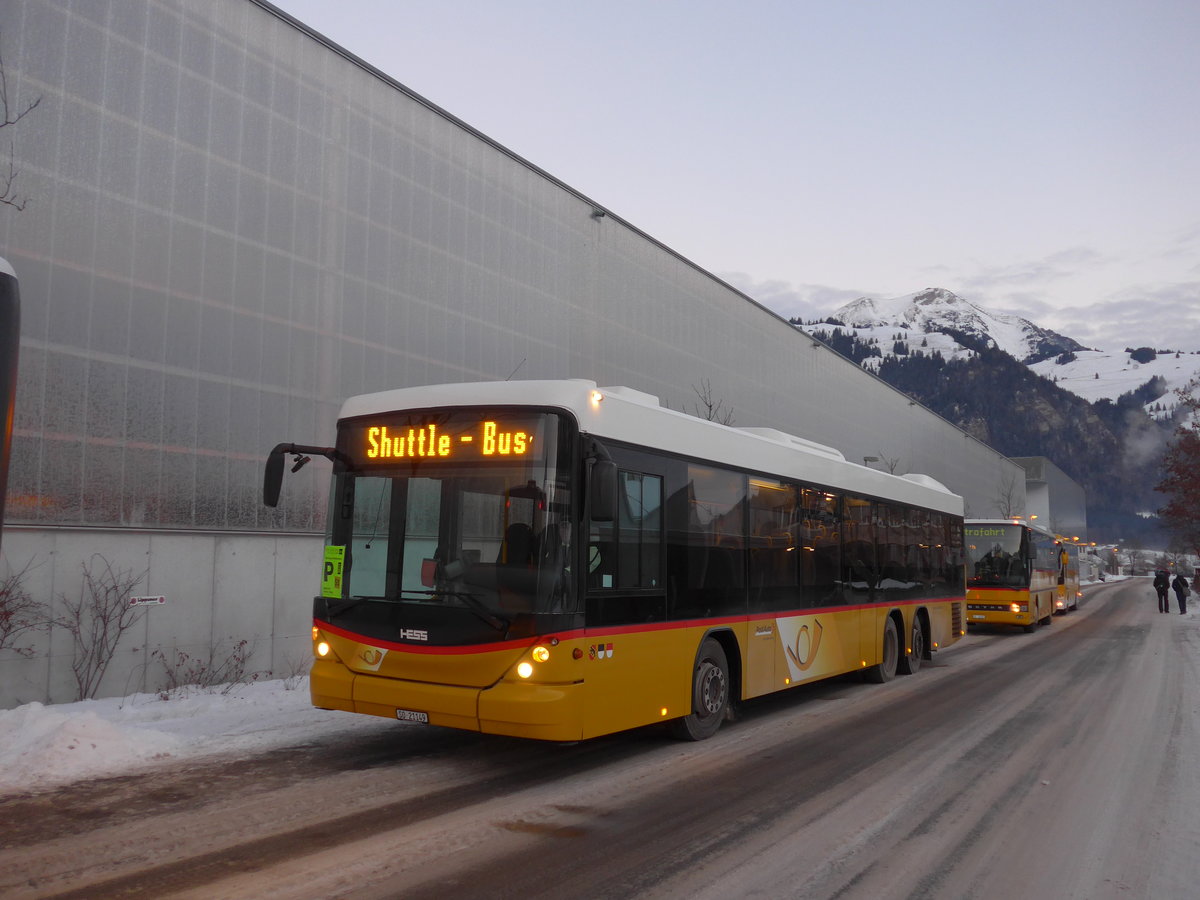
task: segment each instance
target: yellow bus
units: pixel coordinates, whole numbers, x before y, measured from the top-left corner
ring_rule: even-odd
[[[1063,569],[1061,557],[1062,545],[1055,535],[1023,521],[1008,519],[966,520],[964,529],[967,564],[967,613],[969,625],[990,624],[1020,625],[1027,632],[1032,632],[1040,624],[1050,624],[1056,608],[1060,573]]]
[[[661,722],[682,739],[701,740],[716,732],[735,702],[857,670],[878,683],[916,671],[931,652],[965,635],[961,498],[926,476],[893,476],[848,462],[838,451],[770,429],[736,428],[662,408],[657,398],[631,389],[565,380],[438,385],[353,397],[342,406],[334,448],[280,444],[269,455],[264,478],[264,503],[277,504],[286,456],[325,455],[333,464],[320,594],[313,601],[311,692],[314,706],[425,724],[554,741],[573,741]]]
[[[1078,608],[1078,601],[1082,596],[1080,581],[1080,564],[1079,559],[1080,547],[1060,536],[1059,566],[1055,602],[1055,612],[1064,614]]]

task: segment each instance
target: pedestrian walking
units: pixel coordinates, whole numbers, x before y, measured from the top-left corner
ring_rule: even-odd
[[[1159,613],[1169,613],[1169,600],[1170,578],[1169,574],[1166,570],[1160,569],[1156,571],[1153,583],[1157,596]]]
[[[1186,614],[1187,598],[1190,590],[1188,582],[1180,572],[1173,581],[1172,586],[1176,594],[1180,614]]]

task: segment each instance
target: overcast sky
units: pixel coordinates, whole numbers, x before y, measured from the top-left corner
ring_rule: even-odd
[[[784,316],[819,317],[859,295],[887,299],[939,286],[995,311],[1014,312],[1099,349],[1132,346],[1200,350],[1200,4],[1194,0],[861,0],[841,3],[827,0],[603,0],[274,0],[283,9],[416,92]]]

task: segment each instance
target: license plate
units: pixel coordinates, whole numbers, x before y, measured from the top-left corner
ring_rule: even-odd
[[[972,614],[971,617],[973,619],[977,619],[981,620],[986,618],[986,616],[982,614]]]
[[[401,721],[428,724],[428,714],[425,712],[402,709],[396,709],[396,718]]]

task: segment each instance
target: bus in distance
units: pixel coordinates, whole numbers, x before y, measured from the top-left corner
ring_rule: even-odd
[[[1059,570],[1056,590],[1055,611],[1062,614],[1078,608],[1078,603],[1082,595],[1081,586],[1080,546],[1060,536]]]
[[[343,404],[333,448],[279,443],[267,457],[263,502],[277,505],[286,456],[322,455],[333,461],[323,566],[313,607],[311,690],[313,705],[416,723],[554,741],[574,741],[661,722],[682,739],[701,740],[716,732],[734,703],[823,678],[859,671],[877,683],[917,671],[926,658],[966,633],[962,499],[925,475],[896,476],[848,462],[835,450],[769,429],[736,428],[662,408],[656,398],[624,387],[602,388],[586,380],[438,384],[353,397]]]
[[[1027,522],[1011,519],[972,519],[966,521],[964,529],[967,564],[967,612],[969,625],[990,624],[1019,625],[1027,632],[1033,632],[1039,624],[1049,624],[1056,609],[1060,574],[1063,570],[1061,542],[1052,534]]]

